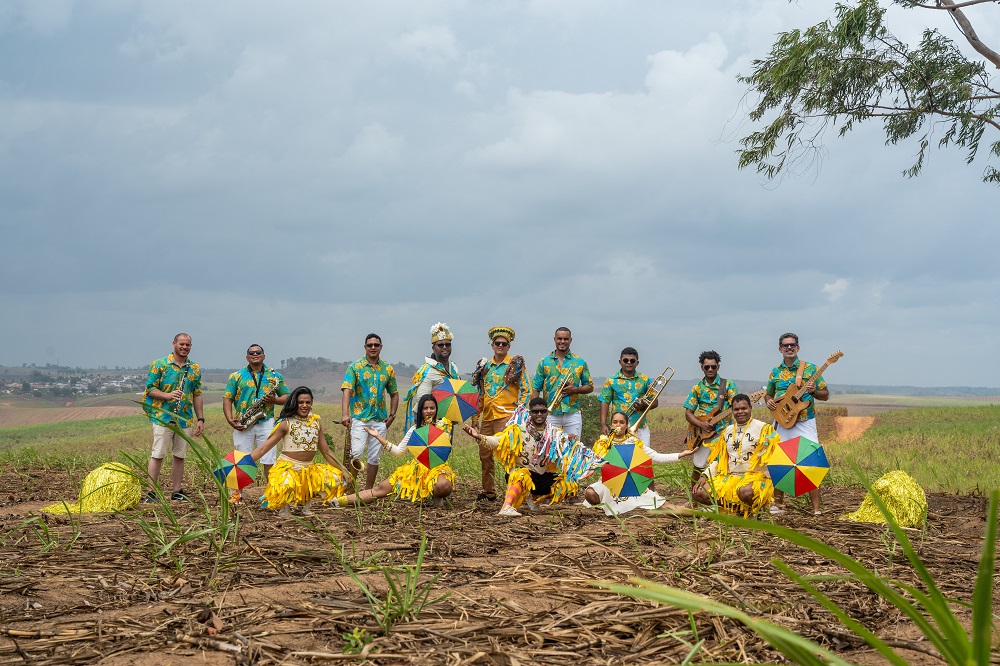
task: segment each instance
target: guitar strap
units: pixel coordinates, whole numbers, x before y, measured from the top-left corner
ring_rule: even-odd
[[[723,377],[719,377],[719,387],[717,407],[718,413],[721,413],[723,410],[726,393],[727,381]]]
[[[806,363],[799,359],[799,367],[796,374],[794,384],[795,382],[796,387],[801,387],[803,383],[803,376],[806,364]]]

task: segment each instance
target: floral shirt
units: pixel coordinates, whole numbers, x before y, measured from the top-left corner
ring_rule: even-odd
[[[609,404],[609,416],[619,411],[624,412],[637,400],[644,396],[650,385],[650,380],[647,375],[638,372],[631,378],[625,377],[620,371],[614,375],[606,379],[598,398],[599,402]],[[635,424],[642,412],[636,411],[628,416],[630,426]]]
[[[571,372],[574,376],[566,385],[581,386],[592,385],[592,379],[586,362],[580,357],[568,351],[566,357],[560,365],[554,351],[538,363],[532,384],[532,389],[537,391],[550,405],[555,397],[556,391],[562,383],[566,372]],[[580,411],[579,400],[579,393],[564,397],[558,401],[552,411],[553,414],[572,414]]]
[[[801,360],[797,358],[792,366],[786,366],[784,362],[772,370],[766,388],[768,394],[773,396],[775,400],[779,400],[790,389],[794,392],[798,391],[794,383]],[[815,376],[817,390],[827,389],[827,384],[822,376],[816,376],[818,366],[804,361],[805,365],[802,378],[803,385]],[[808,403],[807,408],[799,413],[797,421],[800,422],[816,418],[814,397],[806,392],[802,397],[802,401]]]
[[[425,357],[425,362],[414,375],[411,386],[406,397],[406,427],[409,428],[413,424],[415,417],[415,412],[419,405],[419,400],[422,396],[430,393],[447,378],[454,379],[460,379],[460,373],[455,363],[449,361],[449,365],[447,369],[435,359],[430,357]]]
[[[496,364],[491,357],[486,364],[483,371],[483,392],[482,407],[483,421],[490,421],[509,417],[513,414],[515,406],[519,404],[526,406],[530,395],[526,369],[522,369],[518,383],[509,385],[504,383],[504,376],[512,359],[508,354],[501,363]]]
[[[233,402],[234,419],[247,412],[256,401],[268,393],[271,387],[277,387],[273,395],[280,396],[288,395],[290,391],[286,385],[281,374],[266,366],[262,367],[260,373],[254,373],[251,368],[247,366],[229,376],[225,390],[224,397]],[[265,403],[263,413],[266,419],[274,419],[274,404]]]
[[[372,366],[366,356],[349,366],[340,389],[348,389],[352,391],[349,403],[349,413],[351,418],[363,421],[385,421],[388,415],[386,406],[385,393],[392,395],[398,392],[397,383],[393,367],[379,358],[377,365]]]
[[[152,362],[149,369],[144,396],[143,406],[150,420],[156,424],[165,426],[175,421],[175,417],[162,411],[158,407],[175,413],[179,416],[178,425],[181,429],[189,427],[194,418],[193,397],[201,394],[201,370],[199,365],[188,361],[182,366],[178,365],[172,352],[166,357]],[[183,396],[179,402],[153,399],[148,392],[153,389],[169,393],[177,389],[183,381]]]
[[[704,416],[709,414],[717,408],[720,386],[720,379],[718,375],[712,382],[708,382],[704,377],[693,387],[683,406],[684,408],[692,411],[695,416]],[[736,385],[732,381],[727,379],[723,400],[722,412],[730,408],[732,399],[738,392]],[[732,423],[732,417],[730,416],[718,422],[715,426],[715,432],[719,433]]]

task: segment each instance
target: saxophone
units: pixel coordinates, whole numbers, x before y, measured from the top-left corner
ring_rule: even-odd
[[[260,417],[264,415],[266,407],[266,399],[277,391],[278,387],[278,383],[277,378],[272,376],[269,381],[270,386],[267,392],[247,408],[248,409],[235,420],[242,426],[248,426],[256,422]]]

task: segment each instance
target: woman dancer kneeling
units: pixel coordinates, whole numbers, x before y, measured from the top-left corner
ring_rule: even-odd
[[[390,476],[370,489],[354,494],[338,497],[336,504],[341,507],[356,503],[366,504],[387,496],[395,490],[399,492],[401,498],[417,502],[433,496],[434,506],[443,506],[445,499],[454,489],[455,474],[451,467],[445,462],[430,469],[415,459],[397,468]],[[395,456],[400,456],[406,451],[411,437],[415,429],[425,425],[433,424],[445,431],[451,436],[452,422],[445,418],[435,421],[437,414],[437,401],[432,395],[428,394],[421,397],[418,403],[416,422],[405,434],[402,440],[397,444],[391,444],[378,432],[371,428],[366,428],[367,433],[374,437]]]
[[[292,507],[301,507],[300,513],[304,516],[313,515],[310,505],[312,499],[317,497],[326,502],[345,493],[347,472],[334,457],[325,440],[319,415],[312,412],[313,394],[309,388],[302,386],[293,390],[280,413],[278,423],[266,441],[250,453],[255,462],[282,440],[282,451],[276,463],[270,472],[265,493],[268,508],[279,511],[279,517],[285,518],[290,516]],[[330,464],[313,463],[317,449]]]
[[[600,481],[588,487],[584,492],[585,506],[599,506],[610,516],[628,512],[636,508],[651,509],[661,508],[669,503],[652,489],[647,489],[638,497],[618,498]],[[693,454],[694,450],[687,450],[678,454],[671,453],[663,454],[655,451],[628,431],[628,419],[624,413],[619,411],[614,413],[611,418],[611,431],[608,435],[599,437],[594,444],[594,453],[603,458],[614,444],[632,444],[641,448],[650,458],[653,463],[671,463]]]

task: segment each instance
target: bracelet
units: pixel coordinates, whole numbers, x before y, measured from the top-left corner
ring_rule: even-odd
[[[203,418],[199,418],[198,417],[197,422],[205,422],[205,419]]]

